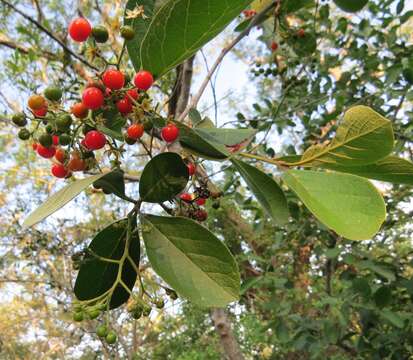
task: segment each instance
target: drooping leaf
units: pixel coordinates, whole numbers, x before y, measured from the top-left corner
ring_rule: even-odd
[[[313,166],[329,164],[336,164],[348,166],[361,166],[374,163],[390,154],[394,145],[394,137],[391,122],[370,108],[365,106],[355,106],[346,112],[343,120],[338,129],[335,137],[330,143],[326,144],[315,145],[306,150],[299,163]]]
[[[75,284],[74,291],[77,299],[81,301],[94,299],[102,295],[109,290],[114,289],[110,304],[111,309],[117,308],[127,301],[130,295],[128,291],[119,283],[115,285],[118,277],[119,269],[119,264],[111,262],[105,261],[99,257],[112,260],[120,260],[124,254],[126,244],[128,219],[123,219],[108,226],[98,233],[89,245],[87,254],[84,259],[80,268]],[[137,276],[136,272],[128,259],[124,259],[121,278],[127,287],[132,290],[136,281]],[[129,248],[129,254],[136,266],[139,267],[140,251],[140,247],[138,233],[134,232],[130,239]],[[133,225],[132,231],[136,228],[136,221]]]
[[[108,174],[101,173],[97,175],[91,176],[87,178],[75,181],[69,184],[54,194],[50,197],[40,206],[27,217],[23,223],[23,227],[27,228],[36,224],[55,212],[65,205],[78,195],[95,181]]]
[[[382,310],[380,313],[381,317],[389,322],[394,326],[398,328],[403,328],[404,326],[404,320],[398,313],[390,311],[391,310]]]
[[[142,220],[143,224],[142,231],[148,257],[155,271],[173,288],[182,296],[188,299],[197,305],[205,307],[222,307],[238,299],[240,288],[240,277],[235,260],[225,245],[208,230],[194,221],[186,218],[176,217],[164,217],[149,215],[143,215]]]
[[[249,142],[256,133],[256,130],[252,129],[234,129],[212,128],[201,128],[196,130],[198,134],[199,134],[208,140],[230,147],[240,144],[244,142]]]
[[[285,224],[288,220],[289,214],[287,202],[283,190],[272,177],[260,171],[259,169],[244,162],[232,159],[233,164],[239,172],[249,187],[268,214],[278,224]]]
[[[155,156],[145,167],[141,176],[139,188],[140,195],[143,201],[154,203],[161,203],[165,201],[173,199],[176,195],[183,191],[188,181],[189,176],[188,169],[182,159],[177,153],[167,152]]]
[[[363,261],[358,262],[357,267],[361,269],[366,269],[371,271],[386,279],[391,282],[391,281],[395,281],[396,277],[394,272],[385,265],[379,263],[374,261],[368,260],[363,260]]]
[[[125,198],[125,189],[124,172],[119,170],[115,170],[95,181],[93,184],[95,187],[100,188],[109,193],[112,193],[116,195],[121,198]]]
[[[322,165],[322,167],[341,172],[348,173],[372,179],[399,184],[404,184],[413,185],[413,163],[407,160],[394,156],[389,156],[383,159],[382,159],[375,163],[362,166],[344,166],[329,164]]]
[[[203,121],[201,115],[196,109],[192,108],[191,108],[188,114],[189,117],[191,121],[193,126],[195,127],[200,123]]]
[[[102,125],[97,125],[97,130],[112,138],[117,140],[122,141],[124,140],[124,136],[123,136],[121,131],[113,130],[106,127]]]
[[[132,41],[138,43],[133,46],[128,45],[128,52],[136,69],[143,68],[153,73],[155,77],[159,77],[186,60],[205,44],[217,35],[252,1],[249,0],[168,0],[156,11],[150,19],[150,25],[146,29],[146,25],[140,25],[140,30],[145,31],[144,38],[138,37]]]
[[[382,197],[375,187],[367,180],[353,175],[330,172],[302,171],[301,170],[289,170],[284,173],[283,178],[289,187],[294,191],[307,207],[318,219],[322,223],[333,230],[340,235],[351,240],[361,240],[368,239],[375,235],[379,230],[386,216],[386,211],[384,201]]]

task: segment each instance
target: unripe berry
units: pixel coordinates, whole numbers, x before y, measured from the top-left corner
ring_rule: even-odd
[[[14,114],[12,117],[12,122],[16,125],[20,127],[23,127],[27,125],[27,120],[24,114],[22,113],[17,113],[19,114]]]
[[[106,337],[108,333],[108,331],[107,326],[103,325],[101,325],[96,328],[96,334],[100,337]]]
[[[59,144],[63,146],[65,146],[70,144],[72,140],[71,136],[65,133],[64,133],[59,136]]]
[[[63,94],[61,89],[59,87],[55,87],[53,86],[45,89],[44,94],[47,99],[51,101],[55,101],[56,102],[61,100]]]
[[[72,117],[68,114],[63,114],[65,115],[62,115],[56,119],[56,124],[57,128],[61,131],[65,131],[69,130],[71,125],[73,121]]]
[[[68,163],[68,168],[69,170],[74,172],[78,171],[82,171],[85,170],[86,166],[85,162],[84,160],[79,158],[80,157],[72,157]]]
[[[29,139],[31,135],[29,130],[25,128],[22,128],[18,133],[18,137],[22,140],[24,141]]]
[[[38,139],[39,143],[43,146],[46,147],[50,147],[53,143],[53,139],[51,135],[47,133],[43,133],[45,134],[40,135]]]
[[[92,35],[96,42],[99,43],[104,43],[108,40],[109,36],[108,30],[103,25],[99,25],[92,28]]]
[[[45,98],[39,95],[31,95],[28,101],[28,105],[30,109],[34,111],[37,110],[43,109],[47,104]]]
[[[107,343],[109,344],[113,344],[116,343],[117,339],[117,336],[115,332],[113,331],[109,331],[105,338]]]
[[[79,322],[83,321],[83,313],[81,312],[75,312],[73,315],[73,320],[77,322]]]
[[[88,114],[88,108],[82,103],[77,103],[73,105],[71,109],[71,113],[77,118],[82,119],[86,118]]]
[[[68,154],[65,150],[61,148],[57,148],[56,152],[55,153],[55,159],[59,162],[63,164],[68,158]]]
[[[126,40],[131,40],[133,39],[135,35],[135,31],[134,30],[131,26],[125,25],[120,28],[120,33],[122,37]]]

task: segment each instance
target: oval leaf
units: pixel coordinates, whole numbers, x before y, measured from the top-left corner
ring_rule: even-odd
[[[327,164],[322,167],[341,172],[349,173],[360,176],[372,179],[398,184],[404,184],[413,185],[413,163],[407,160],[394,156],[389,156],[373,164],[369,164],[364,166],[353,166],[327,165]]]
[[[194,221],[189,219],[178,217],[164,217],[149,215],[145,215],[141,218],[143,223],[142,232],[148,257],[155,271],[173,288],[182,296],[188,299],[197,305],[205,307],[222,307],[238,299],[240,288],[240,277],[235,260],[225,245],[208,230]]]
[[[178,154],[171,152],[165,152],[167,153],[162,153],[153,158],[144,168],[140,181],[139,189],[140,195],[143,201],[153,203],[161,203],[165,201],[173,199],[174,197],[185,189],[189,176],[188,169],[182,159]]]
[[[95,181],[108,174],[103,173],[89,177],[84,179],[78,180],[69,184],[54,194],[50,197],[40,206],[27,217],[22,226],[26,228],[36,224],[55,212],[65,205],[78,195]]]
[[[74,291],[77,299],[81,301],[93,299],[100,296],[113,287],[117,279],[119,268],[119,264],[114,263],[101,260],[98,257],[114,260],[120,260],[125,250],[127,230],[127,219],[123,219],[110,225],[105,228],[95,236],[88,248],[89,251],[85,257],[80,268],[75,284]],[[122,274],[121,278],[130,290],[132,290],[136,281],[137,275],[129,260],[125,259],[122,269]],[[129,292],[119,283],[114,289],[110,304],[111,309],[119,307],[129,299]],[[134,232],[129,244],[129,254],[137,267],[139,265],[140,251],[139,238],[137,232]]]
[[[394,137],[391,122],[370,108],[365,106],[356,106],[346,111],[343,121],[337,130],[335,138],[328,144],[321,144],[313,146],[306,150],[300,161],[295,164],[300,165],[305,164],[318,165],[335,164],[349,166],[359,166],[374,163],[390,154],[394,145]]]
[[[253,192],[259,202],[276,223],[280,225],[286,223],[288,220],[289,214],[287,202],[283,190],[272,177],[264,173],[258,169],[244,162],[233,159],[232,162],[243,178],[252,192]]]
[[[333,230],[340,235],[351,240],[360,240],[369,239],[378,232],[385,218],[386,214],[385,206],[383,198],[374,186],[367,180],[353,175],[328,172],[330,173],[310,171],[291,170],[284,173],[283,178],[287,184],[298,196],[312,213],[325,225]]]
[[[143,68],[153,73],[155,77],[159,77],[189,58],[199,49],[217,35],[249,4],[252,0],[233,0],[229,1],[215,0],[167,0],[156,12],[152,18],[149,26],[141,42],[139,54],[137,45],[128,48],[129,54],[136,69]],[[139,38],[135,41],[139,42]]]

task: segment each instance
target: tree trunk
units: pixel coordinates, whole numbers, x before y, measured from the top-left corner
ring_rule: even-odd
[[[232,330],[230,321],[225,310],[223,309],[213,309],[211,312],[211,316],[215,326],[215,328],[219,336],[220,340],[223,350],[224,359],[229,360],[243,360],[245,359],[242,353],[236,338],[235,337]]]

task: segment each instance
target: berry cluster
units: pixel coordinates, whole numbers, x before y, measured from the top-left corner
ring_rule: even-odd
[[[154,83],[154,78],[149,71],[142,70],[137,72],[133,79],[116,65],[108,65],[86,84],[78,100],[66,107],[64,103],[64,95],[62,89],[56,86],[51,86],[44,90],[43,94],[33,94],[28,101],[28,112],[15,114],[12,119],[13,123],[21,128],[18,135],[21,140],[33,140],[33,148],[42,158],[53,159],[51,174],[58,178],[68,178],[75,171],[89,171],[98,166],[94,152],[101,149],[105,149],[108,155],[119,157],[122,149],[114,140],[110,131],[111,123],[116,116],[124,118],[124,142],[129,145],[135,144],[146,132],[152,136],[156,136],[168,143],[174,142],[179,137],[179,129],[171,122],[161,129],[153,129],[153,124],[149,115],[153,115],[151,101],[147,92]],[[108,32],[105,27],[101,26],[92,27],[86,18],[77,18],[70,23],[68,31],[71,38],[77,42],[86,42],[90,36],[95,43],[102,43],[107,41],[109,37]],[[131,40],[134,36],[134,29],[128,26],[123,26],[120,31],[122,37],[126,40]],[[111,113],[112,119],[108,119],[105,113]]]

